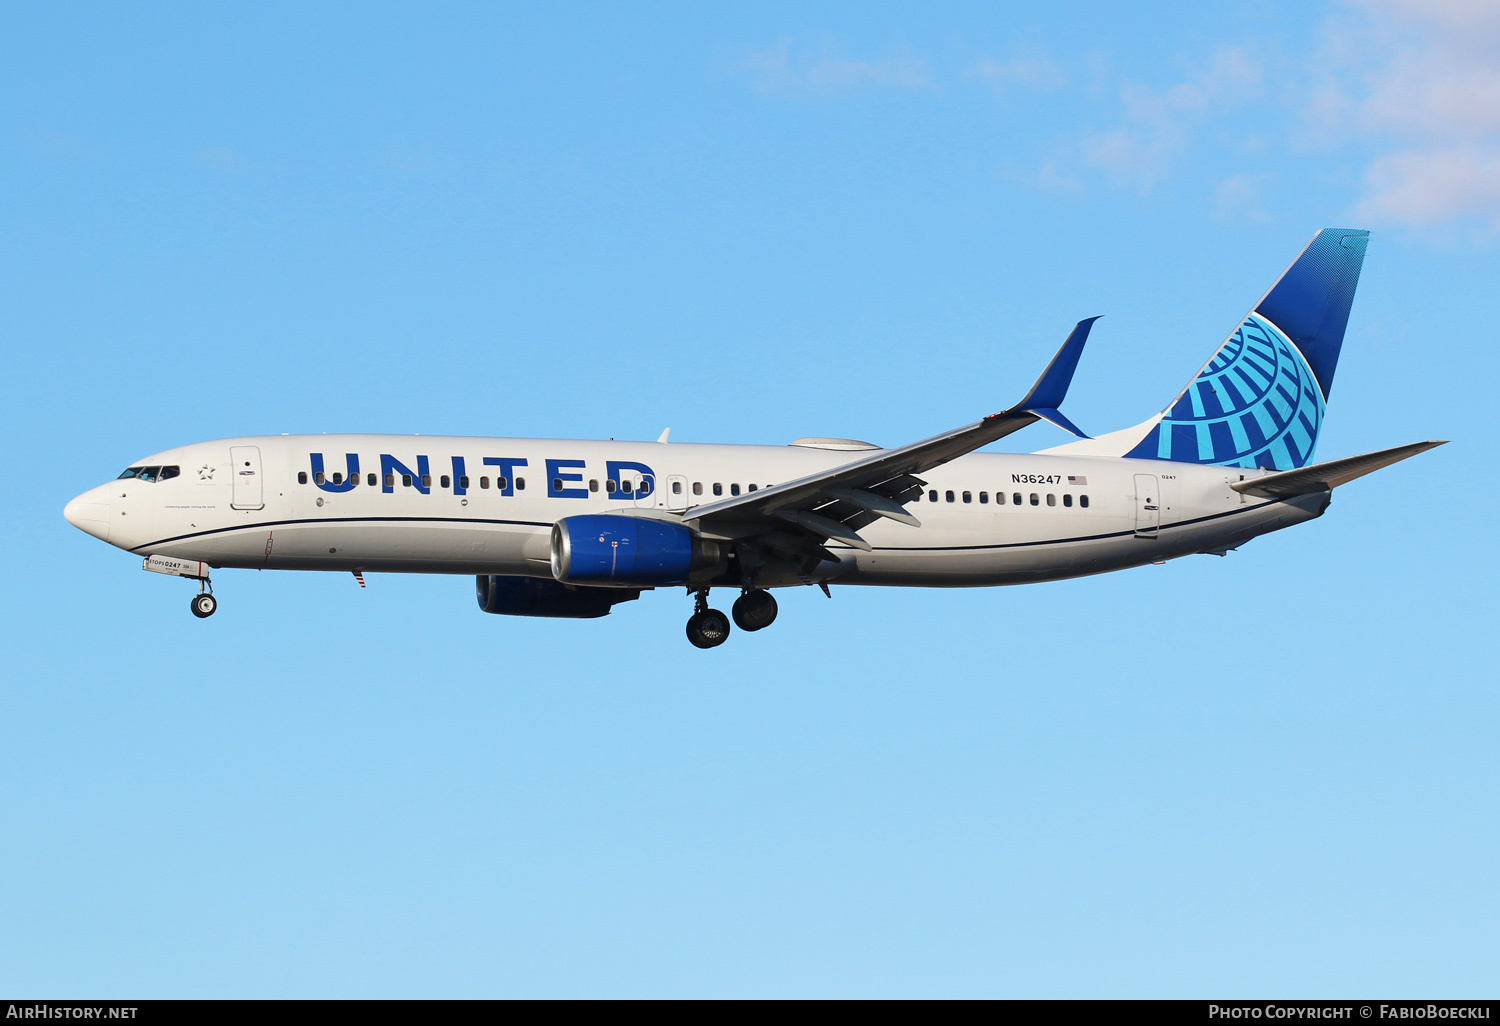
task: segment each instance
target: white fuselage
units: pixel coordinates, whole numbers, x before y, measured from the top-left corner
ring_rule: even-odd
[[[251,437],[193,444],[154,455],[137,465],[178,467],[179,474],[164,480],[122,479],[93,489],[68,504],[68,520],[112,544],[143,556],[160,555],[237,568],[507,575],[550,578],[549,529],[564,516],[625,510],[656,516],[682,511],[691,524],[691,507],[820,472],[867,453],[803,447],[462,437],[331,435]],[[829,543],[840,563],[822,563],[810,579],[848,584],[950,587],[1012,584],[1085,575],[1236,546],[1254,536],[1315,518],[1328,506],[1328,492],[1284,502],[1259,499],[1233,491],[1229,484],[1263,472],[1164,461],[974,452],[921,475],[928,485],[908,510],[922,521],[918,528],[883,519],[860,529],[872,552]],[[767,569],[759,588],[806,583],[806,578]],[[358,484],[349,485],[349,453],[357,457]]]

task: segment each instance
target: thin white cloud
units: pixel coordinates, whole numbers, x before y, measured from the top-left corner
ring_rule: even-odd
[[[1441,224],[1477,215],[1493,229],[1500,229],[1500,153],[1494,146],[1467,146],[1443,150],[1417,149],[1388,154],[1374,160],[1367,173],[1368,193],[1359,205],[1359,213],[1365,217],[1423,227]]]
[[[1163,88],[1127,80],[1118,88],[1122,111],[1121,123],[1109,129],[1087,133],[1081,144],[1081,161],[1107,173],[1118,183],[1148,190],[1170,171],[1174,162],[1190,145],[1196,131],[1209,119],[1253,97],[1262,79],[1259,67],[1238,46],[1217,49],[1207,64],[1193,71],[1184,80]]]
[[[203,150],[197,153],[194,158],[194,162],[201,167],[230,172],[240,170],[245,164],[243,157],[233,149],[222,147],[216,147]]]
[[[1065,194],[1077,194],[1083,192],[1085,187],[1084,182],[1075,175],[1064,169],[1065,163],[1056,159],[1047,161],[1033,174],[1025,177],[1032,184],[1046,192]]]
[[[794,52],[790,40],[783,40],[773,47],[752,52],[740,63],[740,70],[751,75],[756,89],[764,93],[787,95],[825,94],[847,92],[863,88],[928,89],[934,84],[926,62],[905,54],[885,59],[856,59],[830,54],[812,56]]]
[[[1058,65],[1046,57],[1029,56],[1000,61],[986,58],[978,62],[974,70],[976,75],[993,87],[998,95],[1003,95],[1015,87],[1046,90],[1059,88],[1066,85],[1066,78]]]
[[[1351,14],[1330,22],[1328,48],[1334,70],[1331,80],[1315,92],[1308,113],[1324,129],[1370,137],[1385,150],[1369,162],[1358,212],[1365,217],[1416,226],[1476,220],[1491,230],[1500,230],[1500,4],[1488,0],[1354,0]]]
[[[92,151],[81,140],[70,134],[54,131],[46,131],[36,138],[37,150],[47,157],[73,157],[87,155]]]
[[[1217,219],[1232,223],[1262,223],[1270,219],[1264,209],[1262,199],[1263,185],[1270,176],[1263,174],[1239,173],[1220,181],[1214,192],[1214,214]]]

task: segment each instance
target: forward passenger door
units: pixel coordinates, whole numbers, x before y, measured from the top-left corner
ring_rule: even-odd
[[[235,446],[230,448],[230,464],[232,483],[231,508],[239,510],[258,510],[264,508],[263,491],[263,477],[259,446]]]

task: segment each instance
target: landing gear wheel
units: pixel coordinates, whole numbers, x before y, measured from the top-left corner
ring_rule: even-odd
[[[217,603],[213,595],[209,593],[201,593],[194,596],[191,602],[191,610],[196,617],[203,618],[209,617],[216,611]]]
[[[691,615],[686,627],[687,637],[693,645],[701,649],[706,649],[716,647],[728,639],[731,630],[729,618],[719,610],[706,608]]]
[[[732,614],[735,625],[744,631],[751,632],[765,628],[773,623],[777,615],[778,609],[776,601],[769,592],[762,590],[751,590],[740,596],[732,605]]]

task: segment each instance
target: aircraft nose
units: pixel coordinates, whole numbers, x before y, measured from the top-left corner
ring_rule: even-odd
[[[101,486],[81,494],[66,505],[63,512],[64,518],[71,524],[81,530],[104,541],[108,541],[111,523],[111,508],[105,488]]]

